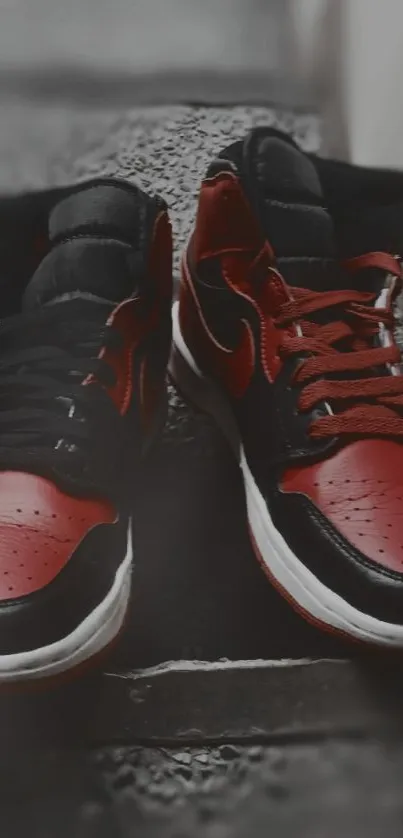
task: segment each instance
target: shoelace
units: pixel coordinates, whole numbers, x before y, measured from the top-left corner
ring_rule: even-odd
[[[0,323],[0,466],[28,467],[32,463],[39,463],[41,468],[54,466],[57,460],[57,469],[63,469],[63,459],[71,465],[71,451],[82,452],[99,443],[98,425],[109,426],[117,422],[116,411],[103,386],[83,386],[83,381],[91,376],[91,381],[110,386],[114,384],[114,373],[110,366],[97,356],[102,346],[116,345],[119,335],[106,324],[105,306],[88,301],[74,300],[45,306],[40,309],[8,318]]]
[[[292,288],[293,299],[282,305],[275,322],[282,330],[298,322],[300,336],[283,333],[280,350],[284,357],[307,355],[294,372],[294,382],[304,385],[299,400],[299,409],[307,412],[320,402],[329,404],[334,413],[312,421],[309,432],[313,438],[324,438],[337,435],[372,436],[403,436],[403,375],[379,374],[381,367],[386,373],[386,365],[400,364],[401,355],[397,345],[373,347],[374,337],[379,334],[380,324],[392,331],[395,324],[392,302],[387,308],[374,308],[377,294],[350,290],[312,292],[308,289]],[[364,267],[388,267],[391,273],[400,277],[400,267],[395,259],[386,254],[370,254],[360,260],[352,260],[349,266],[354,271]],[[307,318],[320,312],[334,309],[335,319],[323,324]],[[353,377],[353,373],[363,374],[360,378]]]

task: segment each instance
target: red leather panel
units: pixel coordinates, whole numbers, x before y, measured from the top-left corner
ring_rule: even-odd
[[[103,523],[112,523],[116,518],[116,512],[109,503],[96,500],[76,498],[65,494],[47,479],[34,475],[11,471],[0,473],[0,599],[18,598],[39,590],[52,581],[67,563],[70,557],[87,532],[96,525]]]
[[[343,261],[343,264],[350,273],[354,273],[362,270],[366,268],[375,268],[386,272],[398,277],[402,277],[402,269],[397,258],[388,253],[380,252],[370,252],[362,255],[350,258]]]
[[[403,445],[387,440],[360,440],[342,449],[328,459],[318,464],[287,470],[280,485],[284,492],[299,492],[309,497],[342,535],[356,548],[368,558],[386,568],[403,573]]]
[[[172,256],[173,251],[171,226],[167,212],[163,210],[157,218],[154,227],[149,256],[148,274],[151,282],[156,290],[155,306],[148,321],[148,331],[155,331],[155,348],[160,339],[161,331],[159,327],[162,322],[165,328],[167,320],[171,324],[171,312],[173,289]],[[140,367],[140,405],[142,425],[145,430],[153,425],[153,420],[162,400],[165,388],[166,367],[168,359],[169,347],[167,346],[166,359],[163,352],[154,353],[153,348],[143,357]]]
[[[240,335],[237,348],[230,350],[217,341],[203,315],[192,281],[185,263],[180,303],[180,318],[183,334],[189,347],[200,360],[201,367],[219,380],[233,396],[241,397],[247,388],[254,368],[255,352],[260,352],[263,368],[269,381],[273,381],[281,368],[281,363],[278,353],[280,334],[274,325],[273,320],[280,305],[288,299],[288,293],[284,282],[273,266],[273,253],[269,243],[265,239],[237,178],[234,174],[225,172],[203,182],[200,194],[195,230],[190,245],[192,260],[197,264],[202,260],[215,257],[219,259],[223,276],[229,288],[252,305],[258,315],[261,324],[260,345],[255,350],[251,326],[246,320],[236,323],[234,331]]]
[[[133,390],[133,369],[134,351],[148,330],[148,324],[142,300],[138,299],[130,299],[121,303],[114,311],[108,320],[107,325],[111,326],[119,332],[122,338],[122,346],[117,348],[111,347],[103,348],[99,357],[104,359],[114,371],[116,378],[115,386],[108,388],[108,392],[122,416],[127,412],[131,401]]]
[[[245,256],[237,255],[222,256],[221,261],[222,271],[228,286],[247,300],[254,308],[260,318],[260,346],[262,366],[269,381],[273,382],[281,368],[282,364],[278,351],[282,333],[274,326],[274,320],[280,305],[290,298],[285,284],[281,276],[270,264],[270,256],[266,253],[267,259],[260,259],[256,269],[252,260],[246,261]],[[261,255],[265,255],[266,248],[262,248]],[[295,333],[294,327],[290,332]]]
[[[167,312],[172,300],[172,243],[171,226],[166,212],[162,212],[156,219],[150,248],[147,278],[153,289],[154,299],[154,306],[151,310],[146,307],[143,297],[128,299],[119,304],[108,319],[107,324],[119,332],[123,343],[118,347],[106,347],[101,350],[99,357],[105,360],[114,371],[116,379],[115,385],[107,389],[121,415],[126,413],[130,405],[134,388],[133,373],[134,353],[142,341],[149,333],[158,329],[161,318],[169,316]],[[161,373],[161,380],[157,383],[151,376],[146,376],[146,369],[149,365],[141,365],[141,391],[144,398],[142,402],[145,406],[144,422],[147,423],[156,403],[156,389],[162,390],[165,380],[165,369]],[[91,383],[94,377],[90,376],[85,383]],[[146,392],[149,386],[151,393]]]
[[[245,198],[237,178],[230,173],[221,173],[215,177],[203,182],[200,193],[194,234],[192,242],[193,255],[196,261],[218,255],[228,250],[232,252],[250,250],[257,251],[263,246],[263,237],[252,211]]]

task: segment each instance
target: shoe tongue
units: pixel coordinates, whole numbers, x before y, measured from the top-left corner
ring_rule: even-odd
[[[343,215],[338,228],[338,235],[341,252],[346,256],[354,256],[375,251],[383,251],[395,255],[403,255],[403,202],[389,205],[378,205],[374,207],[365,207],[359,206],[350,209],[348,215]]]
[[[141,278],[144,271],[141,236],[144,229],[145,196],[137,188],[117,183],[99,183],[94,185],[85,184],[56,205],[49,217],[49,239],[51,248],[34,274],[24,293],[22,304],[24,311],[60,299],[79,297],[92,298],[115,303],[134,294],[137,282]]]
[[[285,257],[319,257],[332,258],[335,254],[335,239],[332,218],[323,205],[323,195],[318,175],[314,166],[309,159],[293,142],[289,137],[271,129],[254,129],[246,139],[243,146],[243,169],[246,175],[246,185],[264,231],[278,259]]]

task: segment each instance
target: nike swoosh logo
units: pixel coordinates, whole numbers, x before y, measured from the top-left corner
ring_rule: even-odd
[[[182,264],[183,280],[182,289],[187,298],[181,301],[180,315],[185,335],[191,336],[190,347],[194,346],[196,351],[196,360],[200,358],[204,367],[215,372],[214,375],[234,398],[241,398],[247,389],[253,374],[255,366],[255,342],[252,328],[246,319],[241,318],[237,321],[240,327],[240,336],[235,347],[227,347],[220,343],[211,331],[204,317],[190,274],[185,255]]]

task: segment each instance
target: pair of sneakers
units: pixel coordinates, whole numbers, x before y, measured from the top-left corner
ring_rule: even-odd
[[[164,424],[167,367],[182,393],[216,419],[238,459],[244,482],[249,529],[256,555],[271,582],[310,622],[353,639],[388,647],[403,647],[403,379],[395,336],[395,306],[401,283],[403,175],[358,168],[305,155],[287,135],[261,127],[222,151],[211,163],[201,187],[196,222],[183,262],[179,299],[172,307],[172,234],[165,202],[121,180],[99,180],[44,195],[30,248],[15,252],[3,283],[0,346],[0,684],[58,677],[98,656],[121,631],[129,603],[133,553],[131,511],[134,485],[141,460]]]

